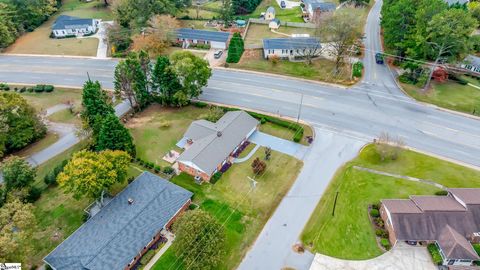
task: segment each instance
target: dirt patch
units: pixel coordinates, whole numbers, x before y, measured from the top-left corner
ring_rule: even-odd
[[[244,51],[244,52],[239,63],[242,64],[249,61],[250,60],[254,59],[256,60],[262,57],[262,50],[260,49],[248,49]]]

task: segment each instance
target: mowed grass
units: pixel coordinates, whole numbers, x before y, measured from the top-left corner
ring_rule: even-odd
[[[259,131],[263,132],[286,140],[292,140],[296,132],[294,130],[286,129],[280,126],[268,122],[265,123],[260,125]],[[308,143],[305,137],[309,136],[313,136],[313,130],[308,126],[303,124],[299,124],[304,127],[304,138],[299,143],[303,144],[304,145],[308,145]]]
[[[288,35],[297,34],[307,34],[311,36],[315,36],[315,30],[316,29],[285,26],[281,26],[277,31],[286,35],[284,35],[272,32],[267,25],[261,24],[251,23],[248,29],[247,33],[245,37],[245,45],[263,45],[263,38],[288,38],[287,34]]]
[[[202,20],[179,20],[180,26],[181,27],[190,28],[207,30],[212,31],[219,31],[217,28],[211,27],[206,26],[206,21]]]
[[[302,162],[291,157],[274,151],[272,153],[271,160],[267,161],[267,170],[263,175],[256,177],[258,183],[255,189],[251,191],[251,183],[248,177],[254,177],[251,167],[251,162],[257,157],[264,159],[264,149],[262,146],[250,159],[242,163],[234,164],[222,177],[217,183],[200,185],[195,184],[191,176],[183,174],[170,180],[194,193],[193,202],[212,215],[226,228],[226,242],[225,255],[218,269],[234,269],[239,263],[260,232],[264,225],[295,180],[302,166]],[[155,265],[154,269],[185,269],[184,265],[178,260],[173,251],[176,243],[165,253]]]
[[[82,122],[79,116],[74,113],[71,113],[69,109],[65,109],[54,113],[48,117],[49,121],[62,123],[73,124],[77,126],[81,126]]]
[[[271,73],[296,77],[312,80],[349,85],[351,85],[355,82],[351,80],[350,75],[345,72],[341,72],[335,76],[333,72],[335,67],[334,62],[326,59],[315,59],[311,65],[303,62],[291,62],[287,60],[280,60],[276,63],[267,60],[263,58],[263,50],[246,50],[244,53],[239,63],[235,64],[228,64],[232,68],[236,68]]]
[[[281,9],[276,0],[263,0],[257,7],[254,12],[250,15],[250,17],[255,18],[259,18],[261,13],[266,11],[268,7],[273,6],[275,9],[276,15],[275,13],[275,18],[279,19],[280,21],[293,22],[301,22],[303,23],[304,21],[302,17],[302,12],[300,7],[296,7],[291,9]]]
[[[59,104],[64,104],[68,102],[73,102],[75,110],[80,110],[81,103],[82,89],[60,88],[55,88],[53,92],[48,93],[46,92],[40,93],[30,92],[18,93],[26,99],[28,103],[34,107],[38,113],[42,111]],[[20,88],[24,85],[11,85]]]
[[[434,104],[441,107],[471,114],[475,111],[475,115],[480,115],[480,89],[467,85],[462,85],[453,81],[449,81],[445,83],[432,82],[432,88],[427,93],[423,93],[420,87],[408,84],[401,84],[404,90],[412,97],[420,101]],[[472,84],[480,86],[480,82],[472,79],[469,80]]]
[[[367,208],[369,204],[378,203],[381,199],[396,198],[406,198],[410,195],[433,195],[438,189],[430,185],[370,173],[353,169],[355,165],[397,174],[432,180],[448,187],[480,187],[480,171],[475,170],[415,152],[405,150],[396,161],[381,162],[374,145],[369,145],[361,151],[358,157],[348,163],[337,172],[312,215],[302,234],[301,239],[312,252],[316,252],[335,257],[346,259],[368,259],[379,255],[383,252],[377,246],[374,232],[368,218]],[[338,198],[335,212],[335,216],[331,216],[336,192],[338,192]]]
[[[76,38],[54,39],[49,37],[51,32],[51,28],[56,19],[60,15],[66,15],[84,18],[91,18],[107,20],[111,20],[113,17],[109,8],[103,7],[103,1],[97,0],[87,3],[76,0],[64,0],[61,7],[57,13],[49,18],[47,21],[33,31],[23,35],[13,44],[5,50],[6,53],[25,54],[40,54],[63,55],[86,56],[96,56],[97,48],[99,42],[97,38],[84,38],[80,39]]]

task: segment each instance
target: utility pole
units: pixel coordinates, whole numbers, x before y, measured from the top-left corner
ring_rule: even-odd
[[[297,118],[297,125],[298,123],[300,118],[302,106],[303,104],[303,96],[304,96],[302,92],[301,97],[299,107]]]
[[[332,214],[332,216],[334,216],[336,207],[337,200],[339,192],[337,191],[336,190],[336,195],[335,196],[333,209]]]

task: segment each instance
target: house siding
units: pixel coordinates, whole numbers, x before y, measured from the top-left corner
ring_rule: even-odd
[[[392,245],[394,245],[397,241],[397,240],[393,226],[391,221],[389,218],[387,210],[383,204],[382,203],[380,210],[380,215],[383,221],[384,221],[384,225],[389,235],[389,240]]]

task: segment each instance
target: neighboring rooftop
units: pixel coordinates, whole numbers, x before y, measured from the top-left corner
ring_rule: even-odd
[[[442,250],[447,258],[460,259],[480,260],[480,258],[472,246],[465,237],[460,234],[454,229],[447,224],[441,231],[438,237],[437,243],[442,247]]]
[[[315,48],[320,48],[320,41],[318,38],[306,37],[294,37],[290,38],[275,38],[263,39],[263,49],[294,49]]]
[[[269,7],[268,7],[266,12],[269,13],[275,14],[275,8],[271,6]]]
[[[93,19],[89,18],[81,18],[65,15],[60,15],[53,24],[52,29],[55,30],[70,29],[74,29],[85,28],[93,25]]]
[[[478,66],[476,67],[480,66],[480,57],[473,55],[468,55],[463,61],[463,63],[472,65],[473,66]]]
[[[191,162],[197,166],[206,173],[211,174],[217,167],[241,142],[247,135],[252,130],[258,125],[258,121],[247,113],[243,111],[229,111],[215,123],[204,120],[199,120],[192,122],[184,135],[184,138],[193,140],[193,144],[190,146],[179,156],[178,161]]]
[[[315,10],[318,8],[322,11],[332,11],[336,9],[336,4],[332,2],[326,2],[323,0],[303,0],[304,4],[307,5],[311,5],[313,10]]]
[[[390,199],[388,200],[382,200],[382,202],[388,209],[390,213],[420,213],[422,212],[412,200],[406,199]]]
[[[458,3],[459,4],[464,5],[462,4],[466,4],[470,1],[468,0],[443,0],[450,6]]]
[[[464,207],[453,198],[450,196],[410,196],[410,198],[423,212],[430,211],[466,211],[466,208]]]
[[[463,202],[468,205],[473,205],[473,204],[477,205],[480,204],[480,195],[479,197],[478,189],[472,188],[449,188],[448,191]]]
[[[179,28],[181,29],[177,29],[177,37],[179,38],[186,39],[203,40],[219,42],[227,42],[229,38],[230,34],[229,32],[215,31],[201,30],[186,28]]]
[[[56,269],[80,270],[91,269],[99,270],[124,269],[132,260],[172,218],[191,197],[192,193],[168,181],[148,172],[144,172],[106,205],[94,216],[87,221],[49,254],[43,260]]]

